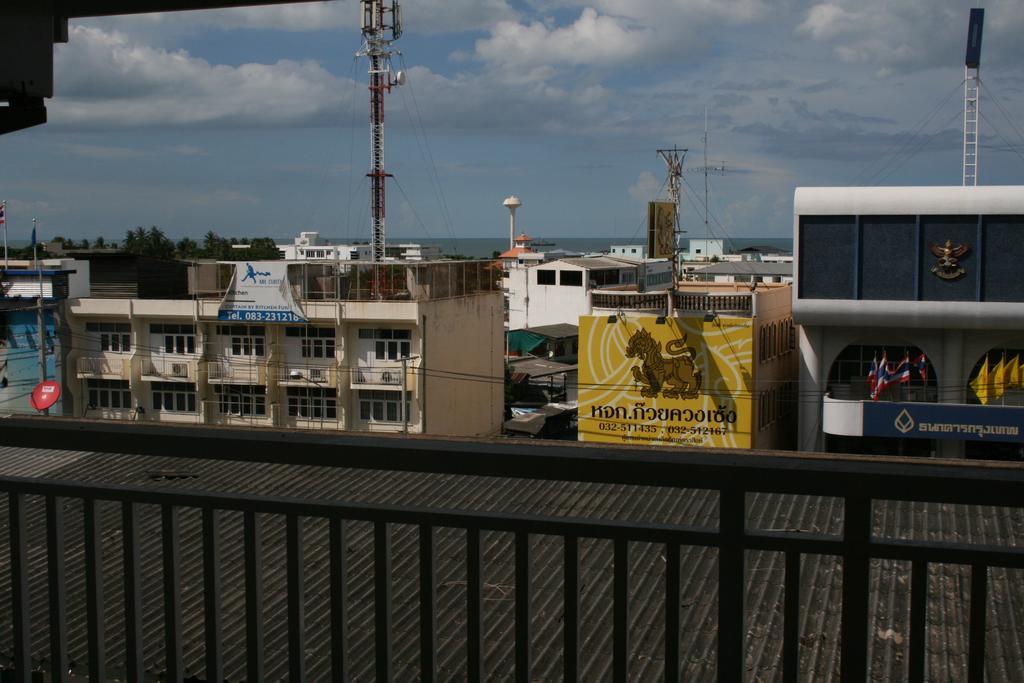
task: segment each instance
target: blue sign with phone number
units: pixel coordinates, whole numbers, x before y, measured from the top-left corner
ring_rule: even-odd
[[[225,321],[252,322],[270,322],[303,323],[307,322],[305,319],[289,311],[267,311],[237,310],[235,311],[220,311],[217,319]]]

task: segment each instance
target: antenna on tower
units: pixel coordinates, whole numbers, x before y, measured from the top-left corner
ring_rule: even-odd
[[[673,234],[675,245],[672,268],[673,274],[673,290],[675,287],[676,277],[676,270],[679,266],[678,251],[680,230],[679,217],[679,206],[681,187],[682,164],[688,150],[675,147],[668,149],[659,149],[655,151],[663,159],[667,167],[667,178],[666,182],[669,199],[673,207]],[[649,256],[655,256],[652,252]]]
[[[369,85],[371,105],[370,133],[371,141],[371,161],[368,176],[371,180],[371,261],[383,263],[385,255],[385,218],[386,214],[385,179],[392,175],[384,171],[384,94],[392,88],[405,82],[404,72],[391,73],[391,56],[396,52],[391,49],[391,43],[402,35],[401,9],[397,0],[360,0],[361,20],[361,29],[364,40],[362,48],[356,55],[369,57]]]
[[[967,45],[965,57],[965,89],[963,143],[963,186],[976,186],[978,180],[979,144],[979,132],[980,60],[984,12],[984,8],[971,8],[970,14]]]

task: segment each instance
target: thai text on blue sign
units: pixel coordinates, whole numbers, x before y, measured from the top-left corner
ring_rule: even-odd
[[[863,436],[870,436],[1013,442],[1024,442],[1024,407],[968,405],[963,404],[871,402],[863,405]]]

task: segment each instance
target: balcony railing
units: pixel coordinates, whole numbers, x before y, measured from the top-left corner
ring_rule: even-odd
[[[392,367],[383,367],[379,366],[369,367],[357,367],[352,369],[352,376],[351,381],[353,385],[385,385],[400,386],[402,383],[402,368],[400,364]]]
[[[291,364],[286,363],[284,367],[277,369],[277,376],[278,384],[282,386],[337,388],[337,368],[333,366],[319,366],[305,365],[301,363]]]
[[[247,384],[266,385],[266,359],[258,358],[247,362],[243,360],[237,361],[206,361],[205,366],[209,382],[217,383]]]
[[[719,681],[744,681],[747,667],[745,640],[754,634],[744,605],[750,580],[770,585],[781,607],[779,679],[798,681],[806,610],[834,610],[840,626],[827,639],[838,651],[837,673],[842,681],[866,681],[877,637],[871,621],[873,559],[906,563],[909,588],[907,670],[910,681],[941,679],[983,682],[987,662],[1001,662],[1008,654],[1001,649],[985,656],[992,590],[1010,580],[1010,595],[1020,586],[1019,572],[1001,572],[989,582],[991,568],[1024,569],[1024,549],[935,540],[931,531],[913,541],[878,533],[879,519],[900,500],[1012,508],[1017,526],[1024,501],[1024,470],[1015,466],[914,462],[893,458],[872,460],[730,451],[496,443],[179,427],[172,431],[152,425],[94,425],[58,420],[10,419],[0,431],[0,444],[115,451],[129,443],[134,452],[191,458],[225,457],[238,460],[335,467],[553,481],[581,487],[588,483],[658,487],[647,499],[709,489],[718,525],[694,526],[619,519],[566,517],[204,492],[197,490],[79,483],[3,476],[10,552],[0,556],[9,574],[13,667],[23,681],[43,658],[55,671],[68,671],[70,649],[91,680],[106,680],[113,669],[107,655],[124,650],[124,678],[141,681],[146,673],[177,681],[205,666],[205,680],[283,678],[344,680],[360,664],[363,678],[381,681],[439,678],[438,638],[458,640],[462,658],[443,672],[446,677],[485,681],[490,673],[485,655],[493,639],[509,636],[515,681],[535,680],[538,615],[558,611],[559,637],[546,634],[544,658],[556,657],[565,680],[579,680],[590,659],[608,657],[611,680],[624,681],[643,675],[637,662],[658,662],[657,679],[677,681],[695,653],[681,650],[681,578],[692,548],[713,549],[717,594],[701,628],[716,628],[715,675]],[[794,504],[793,495],[835,497],[838,532],[754,527],[750,501],[767,491],[776,504]],[[930,613],[930,600],[949,591],[966,624],[964,675],[958,670],[927,671],[926,658],[936,656],[928,637],[946,613]],[[806,556],[835,558],[842,605],[803,604],[800,575],[819,561]],[[659,593],[660,623],[636,641],[634,586],[639,575],[651,572],[660,577],[643,585]],[[580,618],[588,600],[608,603],[608,641],[583,643]],[[494,587],[494,553],[485,554],[490,532],[509,535],[511,572]],[[459,561],[466,600],[442,599],[437,563]],[[767,579],[747,564],[750,550],[781,554],[781,574]],[[104,589],[125,596],[123,632],[108,627]],[[966,565],[970,580],[936,586],[929,573],[942,564]],[[201,630],[205,657],[185,672],[184,648]],[[310,605],[329,614],[326,629],[310,629],[305,618]],[[84,558],[84,581],[71,581],[64,567],[71,556]],[[141,576],[143,554],[159,557],[160,576]],[[348,612],[354,597],[368,602],[365,627]],[[45,581],[31,576],[45,538]],[[609,595],[595,593],[588,581],[609,574]],[[162,612],[164,628],[142,630],[143,618]],[[411,563],[416,582],[396,578],[397,566]],[[49,600],[49,640],[34,632],[45,617]],[[353,524],[368,528],[355,554]],[[592,551],[596,542],[609,545],[611,561]],[[454,534],[460,539],[458,553],[439,541]],[[265,617],[278,614],[284,623],[264,630]],[[85,619],[67,620],[71,604],[84,611]],[[646,548],[656,553],[650,564],[635,561]],[[393,646],[407,654],[399,675]],[[187,613],[182,578],[191,582]],[[103,559],[113,553],[124,559],[115,566]],[[418,657],[409,658],[409,643],[418,642]],[[159,658],[166,664],[162,673],[151,668]],[[416,557],[395,556],[395,546]],[[509,631],[493,628],[499,618]]]
[[[112,354],[103,356],[79,358],[77,362],[77,372],[78,378],[113,379],[130,379],[131,375],[129,355]]]
[[[681,292],[675,292],[673,305],[675,310],[681,312],[685,311],[722,313],[750,315],[752,310],[752,298],[750,294],[714,294],[710,295]]]
[[[197,360],[183,357],[165,357],[160,356],[142,360],[142,376],[143,380],[195,382],[196,376]]]
[[[608,292],[592,291],[592,305],[593,309],[656,310],[666,311],[668,302],[668,293],[664,291],[643,293],[631,292]]]

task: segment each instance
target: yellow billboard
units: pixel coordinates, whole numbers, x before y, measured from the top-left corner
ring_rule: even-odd
[[[675,204],[670,202],[648,202],[648,253],[650,258],[673,258],[675,251]]]
[[[630,318],[622,316],[582,316],[579,320],[579,440],[589,442],[751,448],[753,335],[751,318],[715,318],[710,322],[700,318],[663,318],[660,325],[654,316]]]

